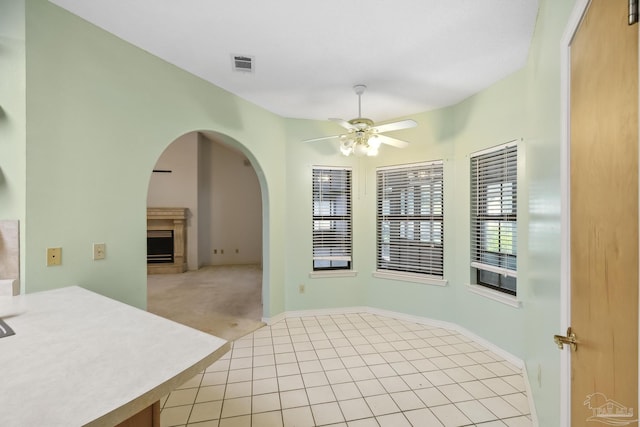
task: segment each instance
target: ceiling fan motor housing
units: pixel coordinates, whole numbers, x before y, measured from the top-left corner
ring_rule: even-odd
[[[349,120],[349,123],[363,130],[374,125],[374,123],[371,119],[365,118],[357,118]]]

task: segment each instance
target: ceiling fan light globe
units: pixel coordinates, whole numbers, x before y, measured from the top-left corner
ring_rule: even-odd
[[[345,156],[349,156],[353,151],[353,141],[347,139],[343,139],[341,142],[340,147],[340,152]]]
[[[356,142],[356,141],[352,139],[348,139],[350,140],[345,141],[345,146],[351,149],[355,146]]]
[[[377,152],[377,151],[381,144],[381,141],[376,137],[378,136],[374,135],[369,138],[368,143],[369,147]]]
[[[365,145],[361,143],[360,144],[356,144],[353,148],[353,150],[354,154],[358,157],[361,157],[367,155],[368,151],[368,147]]]
[[[369,148],[367,151],[367,156],[372,157],[374,157],[378,155],[378,148],[370,147]]]

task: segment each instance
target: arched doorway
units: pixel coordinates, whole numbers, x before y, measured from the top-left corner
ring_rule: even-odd
[[[236,339],[262,326],[262,313],[263,275],[262,268],[263,200],[260,176],[244,147],[229,138],[214,132],[193,132],[182,135],[170,144],[159,158],[150,179],[147,201],[148,211],[148,260],[147,303],[148,311],[229,340]],[[163,232],[165,210],[172,216],[177,210],[184,213],[184,231]],[[167,257],[161,243],[180,236],[181,232],[184,237],[184,257]],[[179,260],[179,271],[166,270],[162,265]],[[179,245],[179,240],[171,240],[170,245]]]

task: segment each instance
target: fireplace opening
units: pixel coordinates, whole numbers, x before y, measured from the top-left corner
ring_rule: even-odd
[[[147,230],[147,264],[174,263],[174,239],[173,230]]]

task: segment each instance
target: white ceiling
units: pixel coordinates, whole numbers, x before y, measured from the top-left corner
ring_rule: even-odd
[[[526,60],[538,9],[538,0],[324,0],[320,1],[288,0],[181,0],[49,0],[54,3],[131,43],[216,85],[284,117],[320,119],[335,117],[350,119],[358,116],[357,98],[352,89],[356,83],[369,86],[362,98],[362,115],[379,122],[454,104],[490,85],[523,66]],[[234,54],[254,56],[255,73],[233,71],[232,58]]]

